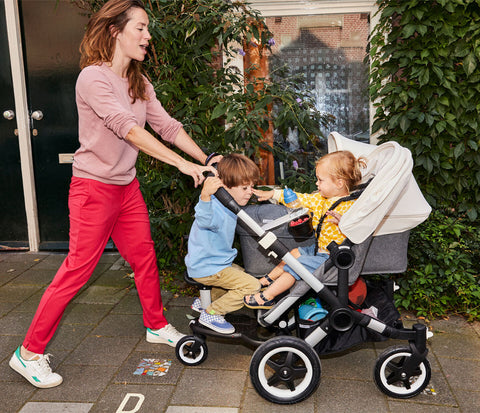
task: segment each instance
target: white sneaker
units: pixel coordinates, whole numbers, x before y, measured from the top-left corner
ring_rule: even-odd
[[[36,360],[31,360],[33,359],[26,360],[21,357],[19,346],[11,358],[9,363],[10,367],[25,378],[33,385],[39,388],[50,388],[58,386],[62,383],[63,379],[59,374],[52,372],[49,363],[49,355],[38,354],[32,357],[40,357]]]
[[[172,346],[170,347],[175,347],[177,343],[181,338],[185,336],[185,335],[177,331],[171,324],[167,324],[166,326],[160,329],[154,330],[147,328],[146,338],[147,342],[154,343],[166,344]]]

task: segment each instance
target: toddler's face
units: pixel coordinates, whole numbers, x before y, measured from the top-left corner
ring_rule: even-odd
[[[343,180],[332,177],[328,167],[328,162],[317,166],[316,171],[317,183],[316,181],[317,188],[320,194],[325,198],[329,198],[348,195],[348,191]]]
[[[249,183],[251,184],[246,184],[229,188],[226,188],[227,191],[240,206],[244,206],[247,204],[251,197],[253,193],[253,183]]]

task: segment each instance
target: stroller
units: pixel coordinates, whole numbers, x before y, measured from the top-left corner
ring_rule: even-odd
[[[288,252],[298,245],[311,243],[314,235],[304,232],[301,239],[288,233],[286,222],[294,219],[285,206],[269,204],[250,205],[242,209],[222,187],[215,194],[222,204],[237,215],[239,223],[238,231],[246,272],[259,277],[267,274],[281,259],[302,278],[268,310],[256,310],[256,317],[229,315],[225,318],[236,327],[236,332],[228,335],[217,333],[199,324],[197,318],[190,323],[192,334],[181,339],[176,346],[176,356],[183,364],[192,366],[202,363],[208,357],[207,336],[241,341],[255,348],[250,365],[251,381],[257,392],[267,400],[280,404],[293,404],[308,398],[319,385],[321,372],[320,355],[343,351],[363,342],[392,339],[407,340],[409,344],[389,347],[377,359],[374,370],[374,380],[378,388],[388,396],[405,399],[416,396],[424,390],[430,381],[431,367],[426,357],[428,352],[426,341],[431,334],[423,324],[416,324],[410,329],[403,328],[399,314],[393,303],[393,281],[369,281],[368,276],[372,274],[389,274],[405,272],[409,231],[427,218],[431,209],[423,197],[411,173],[413,163],[410,151],[393,141],[377,146],[352,141],[335,132],[329,135],[328,151],[349,150],[356,156],[366,156],[367,168],[363,175],[364,186],[354,194],[358,199],[343,216],[339,226],[347,238],[340,246],[332,242],[328,247],[331,257],[312,274]],[[367,288],[363,303],[352,303],[349,291],[361,281]],[[210,288],[194,281],[186,275],[185,280],[199,288],[203,309],[210,304]],[[379,311],[371,313],[374,306]]]

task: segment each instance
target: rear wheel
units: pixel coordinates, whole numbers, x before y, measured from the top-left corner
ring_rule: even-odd
[[[380,355],[376,362],[374,370],[374,380],[379,389],[388,396],[401,399],[411,398],[419,394],[425,389],[429,382],[431,377],[431,368],[427,359],[423,360],[410,377],[403,371],[406,362],[412,355],[412,350],[406,346],[395,346],[387,349]]]
[[[250,374],[253,386],[260,395],[268,401],[280,404],[291,404],[299,402],[309,397],[316,389],[320,383],[321,367],[319,357],[312,347],[298,337],[283,336],[270,339],[257,348],[252,358],[250,366]]]
[[[198,365],[202,363],[207,359],[208,353],[208,349],[206,343],[201,338],[194,336],[186,336],[181,339],[178,342],[175,349],[176,356],[180,362],[186,365],[193,366]]]

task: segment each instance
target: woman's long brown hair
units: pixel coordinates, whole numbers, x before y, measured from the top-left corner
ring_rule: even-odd
[[[112,35],[112,32],[121,32],[129,20],[128,12],[132,8],[139,8],[145,10],[144,3],[140,0],[110,0],[101,7],[101,9],[92,16],[87,25],[86,31],[79,48],[81,54],[80,63],[80,68],[82,69],[90,65],[99,65],[103,63],[110,63],[113,58],[115,47],[115,39]],[[132,59],[127,70],[127,76],[129,83],[129,93],[132,98],[133,103],[138,99],[147,100],[146,92],[145,81],[142,75],[141,62]]]

